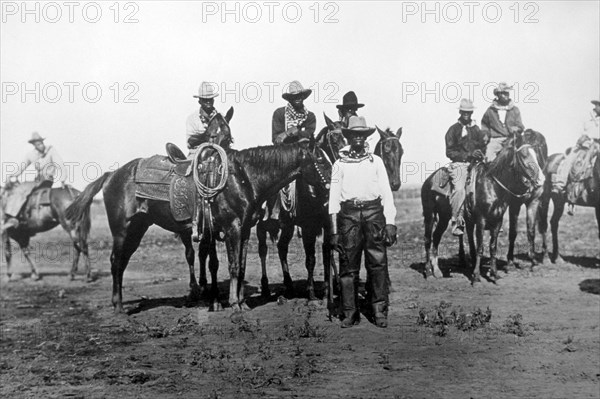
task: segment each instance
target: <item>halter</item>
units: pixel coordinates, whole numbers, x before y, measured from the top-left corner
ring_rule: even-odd
[[[207,124],[207,126],[211,126],[210,125],[214,119],[218,116],[220,116],[225,125],[229,130],[231,132],[229,124],[225,118],[219,113],[217,113],[212,117],[210,118]],[[232,144],[234,142],[233,138],[230,133],[230,135],[227,137],[226,137],[228,141],[228,145]],[[218,129],[219,133],[220,133],[221,129]],[[216,143],[214,143],[218,145],[220,144]],[[217,136],[214,137],[218,137],[218,134]]]
[[[524,198],[530,194],[531,188],[530,186],[524,193],[520,194],[516,194],[503,184],[499,180],[496,176],[492,175],[492,179],[503,189],[515,198],[520,199]],[[529,144],[524,144],[520,147],[516,149],[516,143],[514,139],[512,145],[513,147],[513,165],[517,165],[517,162],[521,163],[517,157],[517,153],[523,149],[533,147]],[[526,172],[525,176],[530,183],[535,183],[534,179],[530,177]]]
[[[381,148],[381,152],[383,147],[383,142],[394,140],[398,142],[400,145],[400,139],[394,135],[392,135],[392,136],[384,138],[381,138],[376,145],[375,150],[376,153],[377,151],[378,150],[376,149]]]

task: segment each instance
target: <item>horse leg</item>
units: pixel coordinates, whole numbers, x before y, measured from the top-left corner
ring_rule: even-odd
[[[240,255],[240,274],[239,272],[240,277],[238,281],[239,293],[240,302],[239,302],[241,310],[251,310],[248,306],[245,301],[245,274],[247,253],[248,245],[249,241],[250,231],[242,232],[242,241]]]
[[[424,219],[424,243],[426,254],[426,261],[424,271],[423,273],[425,278],[431,276],[435,276],[431,259],[430,253],[432,241],[432,235],[433,227],[435,219],[432,213],[429,209],[423,209]],[[422,207],[425,208],[425,206]]]
[[[206,265],[206,261],[209,257],[210,247],[210,240],[207,239],[207,234],[203,234],[200,240],[198,249],[199,269],[200,270],[199,283],[200,294],[206,293],[208,284],[207,280]]]
[[[111,271],[113,282],[113,288],[112,303],[114,308],[115,314],[124,313],[122,302],[122,287],[123,275],[131,256],[137,250],[142,238],[149,227],[148,223],[139,220],[142,217],[138,217],[138,220],[132,220],[128,222],[126,227],[120,232],[113,236],[113,247],[110,258],[111,264]]]
[[[269,284],[267,273],[267,258],[268,254],[267,233],[263,222],[259,221],[256,227],[256,233],[258,241],[258,251],[261,264],[262,277],[261,278],[261,295],[266,298],[270,297],[270,293]]]
[[[292,298],[294,295],[293,281],[292,280],[289,271],[289,266],[287,261],[287,257],[289,248],[289,244],[293,237],[294,229],[294,225],[290,223],[291,224],[285,224],[282,226],[280,238],[279,239],[277,245],[279,257],[281,264],[284,281],[285,291],[284,295],[288,298]]]
[[[12,274],[11,270],[12,262],[12,250],[10,240],[6,231],[2,231],[2,241],[4,244],[4,250],[5,258],[7,263],[7,267],[6,271],[8,280],[12,282]]]
[[[499,233],[500,225],[490,229],[490,244],[489,248],[490,254],[490,266],[489,277],[492,282],[496,282],[500,277],[497,270],[497,241]]]
[[[218,276],[217,276],[219,265],[216,249],[216,241],[213,237],[210,241],[209,265],[209,269],[211,276],[211,286],[210,295],[212,302],[209,310],[216,311],[222,311],[223,308],[219,300],[220,293],[218,287]]]
[[[31,273],[30,278],[34,281],[40,280],[41,278],[39,274],[35,265],[30,256],[29,237],[18,241],[18,243],[26,260],[30,267]]]
[[[315,249],[316,239],[316,232],[311,229],[307,229],[302,233],[302,238],[305,254],[305,264],[307,271],[307,289],[308,297],[309,301],[314,301],[317,299],[315,295],[314,282],[314,272],[316,261],[316,253]]]
[[[194,263],[195,253],[192,242],[192,232],[188,230],[180,233],[179,235],[182,242],[185,248],[185,255],[189,270],[190,280],[189,282],[190,292],[188,296],[188,300],[194,302],[198,300],[201,296],[201,290],[198,284],[195,276],[195,272]]]
[[[466,264],[466,260],[465,253],[463,236],[460,236],[458,237],[459,241],[459,263],[463,268]]]
[[[439,219],[436,227],[433,233],[433,247],[431,257],[432,275],[437,278],[438,277],[444,277],[439,267],[438,260],[439,262],[439,245],[441,241],[443,235],[449,224],[450,218],[440,213],[438,215]]]
[[[551,258],[552,263],[562,263],[563,260],[559,252],[558,233],[559,222],[562,215],[564,211],[565,201],[566,203],[564,196],[552,193],[552,197],[554,205],[554,210],[550,222],[553,248]]]
[[[547,188],[545,188],[540,199],[540,203],[538,209],[538,226],[540,234],[542,241],[542,255],[543,263],[546,263],[548,256],[548,251],[546,237],[547,230],[548,226],[548,222],[547,220],[550,196]]]
[[[538,216],[538,212],[540,205],[540,201],[539,197],[533,199],[526,207],[527,234],[528,242],[528,254],[531,270],[537,263],[535,256],[535,239],[536,219]]]
[[[226,235],[226,244],[229,266],[230,281],[229,296],[229,304],[232,308],[234,312],[241,312],[239,290],[240,266],[239,262],[241,250],[241,235],[239,223],[234,222]]]
[[[600,240],[600,204],[598,204],[595,209],[595,213],[597,222],[598,230],[599,228],[598,235]],[[600,258],[600,253],[596,255],[598,256],[596,257]]]
[[[517,267],[514,261],[514,245],[516,238],[517,232],[518,216],[520,212],[521,202],[512,201],[509,206],[509,245],[507,257],[507,268]],[[490,232],[493,230],[491,228]]]

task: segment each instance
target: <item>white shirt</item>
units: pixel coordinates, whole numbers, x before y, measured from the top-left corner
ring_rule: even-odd
[[[10,174],[9,177],[18,177],[26,170],[29,165],[33,164],[37,173],[36,181],[41,181],[45,180],[54,181],[58,180],[64,183],[68,179],[67,169],[64,165],[63,160],[55,149],[51,146],[46,146],[44,153],[34,150],[28,153],[23,161],[17,166],[17,170]]]
[[[337,161],[333,164],[329,201],[329,214],[337,214],[340,210],[340,204],[347,200],[354,200],[367,201],[376,199],[381,197],[383,206],[383,212],[386,220],[386,224],[395,224],[396,209],[386,170],[382,159],[376,155],[372,155],[373,162],[367,159],[357,163]]]
[[[505,125],[507,110],[505,109],[499,109],[497,110],[500,122],[504,125]]]

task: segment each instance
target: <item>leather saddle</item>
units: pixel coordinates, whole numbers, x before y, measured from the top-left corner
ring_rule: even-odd
[[[157,155],[139,160],[134,177],[136,185],[136,196],[147,199],[169,202],[172,214],[176,221],[188,220],[193,217],[196,203],[196,189],[192,174],[192,161],[187,159],[181,150],[175,145],[171,143],[166,144],[167,156]]]
[[[449,184],[450,180],[450,175],[448,170],[446,167],[442,167],[432,176],[431,181],[431,189],[436,192],[442,195],[446,196],[450,196],[451,185]]]

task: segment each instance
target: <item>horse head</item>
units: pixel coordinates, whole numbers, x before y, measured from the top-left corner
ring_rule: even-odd
[[[392,191],[397,191],[401,185],[400,171],[401,161],[403,154],[403,149],[400,140],[402,133],[402,128],[399,128],[395,134],[388,128],[384,131],[376,126],[380,139],[375,148],[374,154],[382,158],[384,163]]]
[[[302,169],[302,178],[309,184],[319,188],[322,192],[328,190],[330,186],[332,171],[332,163],[323,149],[318,146],[315,139],[311,138],[309,143],[308,148],[304,149],[301,155],[304,161],[304,165]]]
[[[488,170],[488,174],[492,175],[497,181],[503,181],[503,185],[507,187],[513,195],[523,195],[531,189],[537,184],[539,176],[542,171],[538,163],[536,153],[532,145],[525,143],[522,137],[516,136],[505,141],[502,149],[494,160],[490,164]]]
[[[319,133],[316,138],[317,145],[326,153],[332,163],[339,158],[339,151],[348,144],[347,143],[341,131],[342,125],[342,121],[332,121],[324,112],[324,117],[326,125]]]
[[[210,119],[206,132],[208,139],[208,143],[216,144],[228,150],[233,141],[229,124],[234,112],[233,106],[231,107],[224,117],[219,113],[218,113]]]

